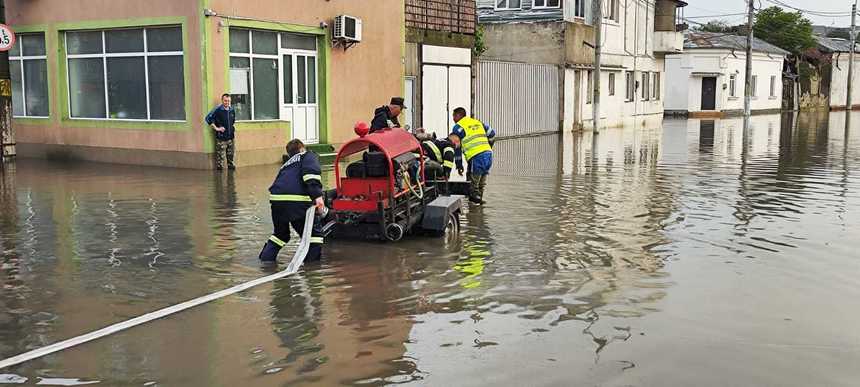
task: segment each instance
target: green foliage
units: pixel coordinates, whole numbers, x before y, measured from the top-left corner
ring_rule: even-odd
[[[484,38],[484,30],[483,26],[479,24],[476,29],[474,37],[473,54],[476,57],[480,57],[487,49]]]
[[[815,46],[816,42],[813,35],[811,22],[807,19],[799,12],[787,12],[779,7],[773,6],[759,11],[756,16],[756,20],[753,28],[756,37],[776,46],[786,50],[794,54],[799,54],[808,49]]]
[[[725,22],[721,20],[711,20],[704,24],[698,26],[694,28],[694,30],[703,32],[722,33],[738,33],[738,26],[730,26]]]
[[[842,28],[838,28],[840,29],[835,29],[829,32],[826,36],[826,37],[833,38],[838,38],[848,40],[850,40],[850,32],[848,29]],[[860,35],[859,33],[855,40],[856,41],[860,41]]]

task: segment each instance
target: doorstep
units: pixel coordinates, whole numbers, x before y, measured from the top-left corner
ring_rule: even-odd
[[[313,151],[319,155],[320,163],[322,165],[329,165],[333,164],[337,154],[333,145],[329,144],[307,144],[306,147],[309,150]],[[285,153],[283,156],[284,163],[288,159]]]

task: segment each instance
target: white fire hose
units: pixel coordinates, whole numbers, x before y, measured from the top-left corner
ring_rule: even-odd
[[[0,361],[0,370],[70,348],[159,319],[209,302],[250,289],[259,285],[277,280],[296,273],[302,264],[308,252],[316,207],[311,206],[306,213],[305,223],[300,242],[298,248],[285,270],[226,289],[155,311],[72,338],[14,356]]]

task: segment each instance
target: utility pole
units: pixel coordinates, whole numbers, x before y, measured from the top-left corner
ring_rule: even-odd
[[[745,79],[744,106],[744,130],[748,129],[751,113],[752,83],[752,55],[753,33],[754,7],[753,0],[748,0],[748,13],[746,54]]]
[[[855,2],[852,6],[851,17],[850,42],[851,48],[849,54],[848,74],[847,81],[846,110],[846,116],[850,118],[850,113],[852,109],[853,103],[852,99],[853,69],[855,55],[856,27],[857,0]]]
[[[592,87],[593,85],[592,96],[593,120],[593,133],[598,133],[600,114],[600,90],[601,54],[602,46],[601,42],[602,36],[602,21],[603,17],[602,10],[602,0],[593,0],[593,10],[595,34],[594,53],[594,65]]]
[[[16,155],[15,144],[12,125],[12,104],[11,91],[12,91],[9,67],[8,51],[0,51],[0,165]],[[5,9],[5,0],[0,0],[0,24],[6,24]]]

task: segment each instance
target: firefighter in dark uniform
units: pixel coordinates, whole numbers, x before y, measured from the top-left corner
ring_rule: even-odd
[[[451,172],[455,167],[455,146],[447,139],[441,140],[433,138],[428,138],[420,142],[423,149],[424,154],[427,159],[439,164],[442,167],[444,179],[447,180]]]
[[[317,210],[310,241],[310,246],[306,260],[311,261],[320,259],[323,241],[320,216],[325,210],[321,177],[321,169],[318,157],[315,153],[306,151],[303,143],[297,139],[292,139],[287,146],[287,152],[289,159],[280,169],[274,182],[269,189],[274,233],[265,244],[258,258],[265,263],[275,263],[279,251],[290,239],[290,225],[301,236],[305,223],[305,214],[309,207],[315,206]]]

